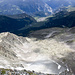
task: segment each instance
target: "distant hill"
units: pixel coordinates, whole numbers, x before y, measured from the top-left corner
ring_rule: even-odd
[[[17,30],[22,28],[25,27],[25,26],[33,23],[37,21],[36,20],[30,16],[26,14],[19,14],[17,15],[12,15],[6,16],[0,15],[0,32],[7,32],[8,31],[9,32]]]

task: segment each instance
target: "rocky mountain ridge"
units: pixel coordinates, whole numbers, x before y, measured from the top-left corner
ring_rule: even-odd
[[[40,71],[44,73],[54,74],[58,74],[61,70],[61,72],[65,70],[63,69],[66,69],[65,65],[66,66],[68,66],[69,72],[67,73],[70,73],[70,69],[73,71],[71,72],[75,72],[74,68],[75,62],[74,64],[75,60],[75,56],[74,58],[75,52],[75,46],[74,48],[75,42],[75,38],[74,34],[75,36],[74,30],[71,30],[75,28],[70,29],[56,28],[51,28],[49,29],[41,30],[33,33],[32,35],[31,33],[31,37],[27,38],[29,37],[21,37],[21,36],[19,37],[13,34],[8,32],[4,33],[1,33],[0,36],[0,65],[1,67],[14,69],[14,68],[19,69],[23,69],[23,68],[27,70],[33,70],[37,72],[41,72]],[[55,65],[56,63],[56,62],[60,64],[61,66],[62,64],[61,68],[57,69],[59,68],[57,66],[51,67],[50,64],[53,65],[51,64]],[[41,37],[45,39],[40,39]],[[39,38],[37,37],[39,34]],[[55,61],[55,63],[52,62]],[[38,64],[38,68],[37,66]],[[45,70],[46,68],[46,72]],[[72,37],[69,37],[70,36]]]

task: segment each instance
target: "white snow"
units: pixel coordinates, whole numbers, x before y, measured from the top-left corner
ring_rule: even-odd
[[[62,66],[58,65],[58,69],[62,68],[60,67]]]

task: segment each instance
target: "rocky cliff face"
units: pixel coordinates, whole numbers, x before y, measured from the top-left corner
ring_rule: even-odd
[[[29,35],[32,37],[23,37],[19,36],[19,37],[13,34],[8,32],[2,33],[0,35],[0,67],[15,69],[23,69],[23,68],[27,70],[35,70],[36,72],[40,72],[40,71],[44,73],[53,74],[58,74],[66,70],[67,68],[69,71],[68,73],[72,72],[69,70],[71,69],[74,73],[75,71],[74,67],[75,63],[74,64],[75,60],[75,37],[74,28],[67,29],[65,28],[49,28],[51,29],[47,29],[34,32],[31,34]]]

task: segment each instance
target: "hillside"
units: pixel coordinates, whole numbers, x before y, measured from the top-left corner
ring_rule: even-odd
[[[39,73],[40,72],[46,74],[59,74],[63,72],[64,71],[66,71],[66,74],[71,75],[73,74],[71,73],[75,73],[75,68],[74,70],[75,64],[75,59],[74,54],[75,56],[75,33],[73,33],[75,29],[75,28],[51,28],[49,29],[41,30],[34,32],[28,37],[19,37],[11,33],[5,32],[7,33],[1,33],[0,36],[0,67],[5,68],[11,69],[15,69],[19,70],[24,69],[32,71],[34,70],[34,71]],[[69,37],[70,36],[72,37]]]
[[[0,32],[7,32],[8,31],[9,32],[17,30],[22,28],[25,27],[25,26],[33,23],[37,21],[30,16],[26,14],[19,14],[17,15],[12,15],[6,16],[0,15]]]
[[[68,11],[65,15],[65,12],[61,11],[62,12],[57,12],[59,13],[55,14],[55,17],[51,18],[49,18],[45,25],[47,25],[49,27],[74,27],[75,25],[74,26],[75,22],[75,11],[71,12],[68,13]]]
[[[53,15],[55,16],[51,17],[50,17],[46,19],[46,21],[39,22],[31,24],[31,26],[28,26],[18,31],[16,31],[16,34],[20,34],[19,33],[23,36],[25,36],[32,32],[32,31],[36,31],[37,30],[49,28],[55,27],[68,28],[66,27],[70,28],[75,26],[75,11],[69,12],[61,11],[59,12]]]
[[[32,31],[36,31],[37,30],[49,28],[56,27],[61,27],[62,28],[67,27],[71,28],[69,27],[74,27],[75,25],[75,11],[67,12],[69,11],[60,11],[57,13],[53,14],[53,16],[51,17],[46,18],[46,20],[41,22],[36,22],[36,20],[32,17],[26,14],[11,15],[3,16],[1,14],[0,19],[0,32],[4,32],[7,31],[17,34],[17,35],[26,36],[32,32]]]

